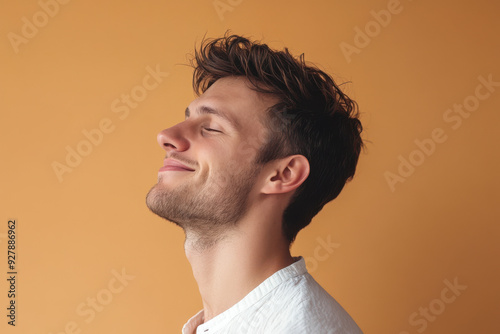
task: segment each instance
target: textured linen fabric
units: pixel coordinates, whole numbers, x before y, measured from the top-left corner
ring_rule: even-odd
[[[182,334],[235,334],[239,333],[274,334],[286,333],[291,334],[304,334],[308,333],[321,334],[358,334],[362,332],[350,316],[314,279],[307,271],[304,259],[296,256],[294,263],[276,272],[229,309],[204,323],[204,315],[202,310],[192,317],[182,328]]]

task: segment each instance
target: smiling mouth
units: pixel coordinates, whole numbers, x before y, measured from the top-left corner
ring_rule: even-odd
[[[159,169],[160,173],[162,171],[194,171],[194,169],[190,168],[183,164],[178,161],[171,158],[168,158],[164,160],[164,165]]]

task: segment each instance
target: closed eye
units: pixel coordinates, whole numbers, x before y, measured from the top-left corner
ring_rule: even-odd
[[[205,128],[203,128],[205,131],[214,132],[222,133],[222,131],[210,128],[203,127]]]

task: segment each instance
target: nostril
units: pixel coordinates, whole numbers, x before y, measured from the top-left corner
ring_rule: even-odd
[[[170,148],[168,147],[175,149],[177,148],[172,144],[167,142],[165,142],[164,144],[163,142],[163,146],[166,148]]]

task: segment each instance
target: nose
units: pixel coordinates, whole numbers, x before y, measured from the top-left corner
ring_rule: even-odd
[[[164,150],[168,152],[175,151],[179,152],[186,151],[189,147],[190,144],[188,139],[186,138],[185,133],[186,129],[183,129],[182,122],[172,127],[165,129],[158,133],[157,138],[158,143]]]

